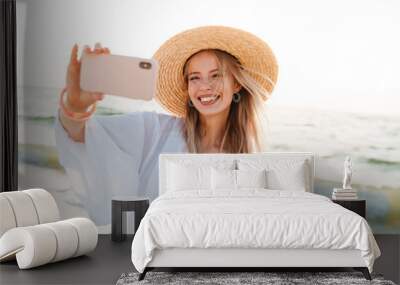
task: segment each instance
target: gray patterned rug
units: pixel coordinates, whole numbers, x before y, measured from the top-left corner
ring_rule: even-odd
[[[116,283],[117,285],[154,284],[160,285],[167,284],[177,285],[192,284],[211,284],[216,285],[221,284],[226,285],[241,284],[266,284],[270,285],[315,284],[341,285],[352,284],[364,284],[395,285],[394,281],[384,280],[383,275],[371,274],[372,281],[366,280],[361,272],[159,272],[151,271],[146,274],[145,280],[138,281],[139,273],[123,273]]]

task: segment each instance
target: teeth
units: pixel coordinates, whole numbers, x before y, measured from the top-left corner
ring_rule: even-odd
[[[213,100],[218,96],[211,96],[209,97],[201,97],[200,100],[202,102],[208,102]]]

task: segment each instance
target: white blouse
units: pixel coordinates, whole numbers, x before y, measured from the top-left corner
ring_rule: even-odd
[[[158,158],[160,153],[166,153],[187,152],[186,143],[182,134],[182,119],[172,116],[154,112],[135,112],[130,114],[105,116],[94,115],[86,122],[85,133],[85,143],[76,142],[71,139],[61,124],[57,113],[55,123],[55,130],[56,146],[58,151],[60,163],[65,169],[73,185],[74,194],[79,196],[81,201],[93,221],[98,225],[108,225],[111,221],[111,202],[112,196],[119,195],[147,196],[152,202],[158,195]]]

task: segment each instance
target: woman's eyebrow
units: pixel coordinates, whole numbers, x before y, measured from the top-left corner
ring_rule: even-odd
[[[193,74],[198,74],[201,72],[192,72],[188,74],[189,76]],[[209,73],[220,70],[217,68],[216,69],[210,70]]]

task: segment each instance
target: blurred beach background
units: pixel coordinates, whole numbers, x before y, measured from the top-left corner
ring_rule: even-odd
[[[353,160],[354,169],[352,187],[358,190],[359,198],[367,200],[367,219],[374,232],[381,234],[400,233],[400,116],[367,115],[312,109],[277,106],[272,107],[266,104],[266,120],[263,125],[266,126],[268,151],[274,152],[299,151],[310,151],[316,154],[316,168],[315,193],[330,197],[334,187],[341,187],[343,176],[343,163],[346,155],[350,155]],[[59,163],[54,136],[54,122],[59,100],[59,89],[30,87],[19,90],[19,175],[19,189],[38,187],[46,189],[54,195],[64,217],[88,216],[80,201],[77,189],[72,189],[71,177],[67,176],[63,168]],[[166,112],[154,101],[147,102],[116,97],[107,95],[96,111],[96,115],[110,115],[141,111]]]

